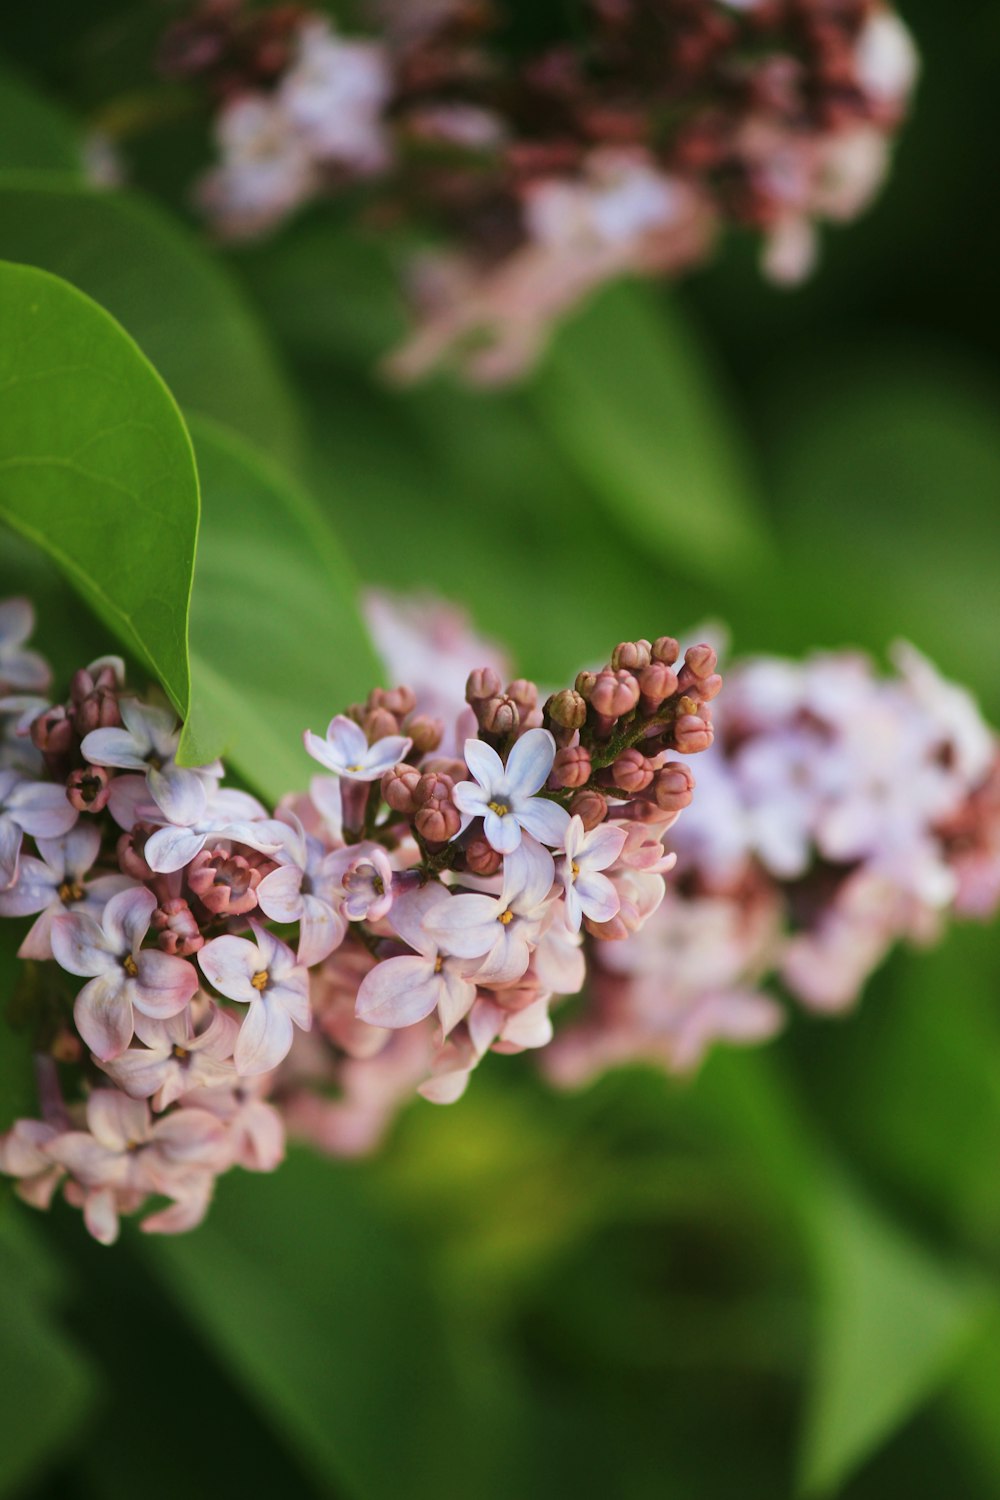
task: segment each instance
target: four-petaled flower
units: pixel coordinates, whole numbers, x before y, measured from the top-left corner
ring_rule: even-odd
[[[144,1047],[131,1047],[119,1057],[103,1064],[104,1071],[132,1098],[151,1098],[155,1110],[160,1113],[188,1091],[235,1081],[235,1069],[231,1059],[239,1027],[235,1018],[217,1006],[208,1005],[199,1030],[196,1026],[191,1007],[168,1019],[152,1019],[136,1015],[135,1032]]]
[[[268,1072],[281,1062],[292,1046],[293,1024],[307,1032],[312,1025],[307,968],[298,963],[291,949],[262,926],[251,920],[254,941],[226,934],[211,941],[197,953],[197,960],[208,980],[222,995],[249,1006],[234,1049],[234,1061],[238,1073],[246,1075]]]
[[[405,736],[392,735],[376,740],[370,747],[362,727],[346,716],[338,715],[331,720],[324,740],[309,730],[305,731],[303,738],[306,750],[316,760],[337,775],[346,779],[367,782],[379,781],[383,774],[404,758],[411,748],[413,742]]]
[[[525,837],[504,862],[503,885],[499,898],[477,893],[461,893],[431,908],[423,918],[423,930],[452,956],[481,962],[466,965],[466,974],[481,984],[501,985],[513,982],[527,971],[533,949],[552,918],[554,910],[550,895],[555,873],[552,855],[532,838]]]
[[[398,898],[388,920],[400,938],[415,950],[415,954],[385,959],[368,972],[358,989],[356,1016],[372,1025],[395,1029],[415,1024],[437,1010],[445,1035],[469,1012],[476,996],[476,986],[465,977],[468,961],[452,956],[444,943],[438,943],[425,926],[425,919],[438,908],[451,907],[459,898],[450,896],[446,887],[434,882]]]
[[[207,766],[192,768],[176,766],[175,757],[180,738],[180,729],[172,710],[140,703],[136,698],[122,697],[117,701],[124,727],[98,728],[86,734],[81,743],[81,753],[91,764],[146,773],[148,791],[169,821],[176,821],[172,810],[178,801],[188,795],[193,783],[215,785],[224,772],[219,761]]]
[[[458,783],[454,789],[454,801],[463,816],[463,830],[474,817],[482,817],[485,836],[492,847],[502,854],[508,855],[521,844],[522,830],[544,844],[561,848],[569,820],[569,813],[556,802],[537,796],[550,774],[556,751],[555,741],[548,730],[537,728],[528,731],[514,744],[505,765],[495,750],[480,739],[468,739],[465,743],[465,760],[475,780]]]
[[[98,921],[110,897],[136,885],[127,876],[115,873],[100,875],[88,881],[85,877],[100,853],[101,837],[99,828],[92,822],[79,823],[60,839],[36,839],[39,858],[24,856],[20,859],[18,876],[13,886],[0,893],[0,916],[39,915],[18,948],[18,957],[42,960],[52,958],[51,929],[53,918],[67,911],[87,912]]]
[[[152,891],[140,886],[120,892],[108,901],[100,924],[86,912],[60,914],[53,919],[51,931],[52,950],[59,964],[71,973],[91,978],[75,998],[74,1017],[76,1027],[95,1056],[102,1062],[121,1056],[134,1035],[133,1009],[153,1018],[165,1019],[183,1010],[198,989],[198,974],[187,960],[155,949],[140,949],[158,901]]]
[[[272,920],[285,924],[299,923],[298,962],[309,968],[322,961],[342,942],[347,930],[347,922],[339,908],[342,851],[327,852],[320,841],[306,832],[297,816],[286,812],[287,824],[282,824],[281,847],[273,854],[279,865],[261,880],[256,892],[259,908]]]
[[[0,770],[0,890],[9,889],[17,878],[19,858],[24,832],[35,838],[57,838],[69,831],[78,820],[79,814],[69,801],[64,786],[52,783],[34,782],[15,770]]]
[[[606,922],[616,916],[620,908],[620,898],[611,880],[600,873],[619,858],[626,840],[626,830],[604,823],[587,832],[580,817],[574,815],[570,820],[565,839],[565,852],[557,864],[558,879],[564,888],[567,926],[574,932],[579,930],[584,915],[597,922]]]

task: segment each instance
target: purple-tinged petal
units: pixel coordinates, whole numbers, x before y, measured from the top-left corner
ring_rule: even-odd
[[[138,977],[132,982],[130,994],[134,1007],[148,1016],[156,1018],[165,1018],[183,1011],[198,990],[198,975],[192,964],[183,958],[165,953],[157,949],[145,949],[137,954]]]
[[[565,887],[564,897],[565,907],[565,922],[571,932],[578,933],[582,923],[583,912],[580,900],[575,885],[571,883]]]
[[[148,1099],[162,1087],[171,1069],[171,1059],[161,1051],[152,1051],[146,1048],[129,1048],[117,1058],[101,1064],[104,1070],[129,1097],[136,1099]]]
[[[607,877],[596,871],[582,871],[576,880],[574,888],[584,914],[596,923],[610,921],[620,910],[620,898],[614,885]]]
[[[275,869],[261,880],[256,890],[258,906],[270,919],[284,924],[297,921],[302,914],[304,902],[302,892],[303,870],[296,865],[290,864]]]
[[[476,782],[470,781],[456,783],[453,790],[453,800],[461,812],[471,817],[480,817],[485,815],[490,797],[490,792]]]
[[[309,969],[330,955],[342,942],[347,930],[347,924],[343,917],[327,903],[312,895],[308,895],[304,898],[299,927],[298,963]]]
[[[189,828],[204,819],[207,801],[206,783],[196,770],[171,765],[159,770],[152,767],[147,774],[147,783],[150,793],[164,817],[172,824]]]
[[[503,1042],[519,1048],[534,1049],[548,1045],[554,1034],[552,1022],[548,1012],[549,1001],[546,996],[521,1010],[506,1017],[501,1030]]]
[[[29,855],[25,855],[19,860],[16,881],[7,889],[0,891],[0,916],[13,917],[32,915],[44,910],[54,902],[58,905],[57,882],[49,865]]]
[[[123,1151],[133,1144],[146,1142],[150,1132],[150,1113],[145,1103],[128,1099],[117,1090],[99,1089],[90,1094],[87,1104],[87,1124],[93,1136],[109,1151]]]
[[[31,601],[23,596],[13,596],[0,601],[0,656],[4,655],[8,650],[22,646],[31,635],[35,627],[35,612]]]
[[[203,1180],[189,1186],[184,1193],[167,1207],[149,1215],[141,1221],[140,1228],[144,1233],[161,1234],[171,1234],[186,1233],[195,1228],[203,1221],[211,1202],[215,1179],[214,1174],[202,1174]]]
[[[310,730],[306,730],[303,735],[303,744],[308,754],[315,760],[338,775],[341,767],[341,758],[336,752],[333,746]]]
[[[440,950],[461,958],[477,958],[489,952],[503,926],[499,919],[502,908],[496,898],[474,893],[449,897],[447,902],[435,907],[424,916],[423,927],[436,941]]]
[[[112,1245],[117,1241],[120,1229],[117,1199],[113,1188],[107,1187],[86,1194],[83,1210],[85,1225],[93,1238],[103,1245]]]
[[[283,1060],[291,1048],[293,1033],[292,1021],[282,1008],[272,1006],[256,998],[249,1008],[241,1028],[234,1053],[234,1062],[238,1073],[245,1076],[269,1072]]]
[[[556,751],[555,740],[550,732],[542,728],[535,728],[529,730],[516,741],[508,757],[506,768],[506,782],[509,793],[516,800],[532,797],[543,787],[551,771]]]
[[[519,911],[525,912],[534,910],[542,904],[548,895],[555,878],[555,864],[550,852],[531,837],[525,837],[517,850],[512,852],[505,860],[501,901],[506,905],[515,905]]]
[[[505,927],[498,925],[499,936],[481,964],[476,968],[474,977],[479,984],[504,984],[511,983],[523,976],[530,963],[531,949],[523,931],[523,924],[516,920]]]
[[[204,847],[209,837],[208,833],[196,833],[186,829],[169,826],[157,830],[146,842],[144,856],[149,867],[158,873],[172,873],[187,866]]]
[[[326,735],[327,743],[335,752],[342,766],[360,766],[368,750],[367,738],[362,728],[353,720],[343,715],[338,715],[331,720],[327,728]]]
[[[116,973],[122,982],[125,977],[118,955],[112,949],[104,929],[88,912],[57,914],[52,921],[51,939],[54,957],[61,967],[71,973],[84,977]]]
[[[221,1166],[224,1158],[225,1128],[219,1118],[206,1110],[195,1107],[185,1107],[156,1122],[151,1130],[151,1139],[158,1150],[175,1163],[188,1165]]]
[[[212,833],[214,837],[226,839],[272,856],[278,854],[282,848],[284,826],[275,820],[264,820],[233,822],[222,825]]]
[[[605,823],[592,830],[587,836],[576,858],[581,870],[602,870],[614,863],[621,853],[627,837],[626,829]]]
[[[343,800],[339,778],[315,776],[310,780],[310,798],[314,807],[325,825],[331,838],[338,843],[342,840],[343,830]]]
[[[444,989],[442,978],[435,973],[433,961],[423,957],[401,956],[382,961],[366,974],[358,990],[355,1014],[366,1023],[391,1029],[397,1029],[415,1024],[430,1015],[436,1007]]]
[[[65,787],[48,783],[22,782],[7,799],[7,811],[26,833],[36,838],[55,838],[67,833],[79,819],[78,811],[69,802]]]
[[[129,730],[115,727],[92,730],[81,741],[81,752],[86,760],[92,764],[136,771],[145,771],[147,750],[143,751]]]
[[[482,997],[475,1005],[469,1019],[468,1028],[473,1047],[479,1058],[485,1053],[499,1034],[507,1013],[493,1001]]]
[[[109,943],[119,955],[137,952],[148,930],[152,915],[157,905],[157,899],[152,891],[141,885],[134,885],[108,900],[103,915],[102,924]]]
[[[373,781],[379,779],[396,764],[404,760],[412,747],[412,740],[404,736],[385,736],[377,741],[368,749],[359,769],[353,771],[349,769],[345,774],[354,779],[365,781]]]
[[[469,1014],[476,997],[476,986],[462,975],[451,961],[445,961],[438,977],[441,983],[438,1000],[438,1011],[443,1034],[447,1036],[455,1026]]]
[[[125,970],[117,968],[92,979],[79,993],[74,1004],[74,1020],[78,1031],[89,1048],[101,1062],[120,1056],[126,1050],[133,1036],[132,1006],[127,991]]]
[[[111,781],[108,798],[108,807],[116,823],[126,831],[131,831],[137,821],[151,821],[155,823],[162,821],[162,815],[151,797],[145,775],[118,775]]]
[[[509,855],[520,845],[522,835],[519,821],[511,813],[500,815],[489,809],[484,813],[484,834],[493,849],[502,854]]]
[[[0,652],[0,678],[10,687],[23,692],[36,692],[45,690],[51,680],[51,671],[48,664],[40,653],[30,650],[12,650]]]
[[[404,894],[395,901],[388,921],[401,940],[425,958],[434,959],[437,954],[437,944],[423,925],[424,917],[443,903],[452,900],[447,888],[438,882],[430,882],[424,886]]]
[[[46,960],[54,958],[51,942],[53,918],[62,912],[62,904],[58,902],[41,912],[17,949],[17,956],[22,959]]]
[[[199,965],[209,981],[221,994],[243,1003],[258,1002],[260,992],[252,986],[251,979],[261,968],[261,956],[256,944],[232,935],[225,935],[208,942],[196,955]]]
[[[518,807],[516,815],[523,829],[543,844],[558,848],[563,845],[570,819],[569,813],[557,803],[540,797],[534,797]]]
[[[101,835],[99,827],[90,820],[79,823],[61,839],[37,839],[38,852],[61,882],[68,877],[80,882],[93,865],[100,853]]]

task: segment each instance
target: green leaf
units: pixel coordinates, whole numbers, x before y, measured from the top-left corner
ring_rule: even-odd
[[[491,1493],[490,1434],[475,1434],[447,1346],[441,1312],[423,1261],[402,1226],[381,1211],[367,1175],[296,1151],[272,1178],[236,1174],[224,1179],[207,1223],[193,1234],[149,1244],[147,1255],[265,1418],[284,1428],[314,1472],[339,1493],[371,1500],[405,1495],[410,1500],[464,1493]]]
[[[198,482],[190,440],[172,396],[143,354],[111,316],[80,292],[45,271],[0,263],[0,393],[0,517],[52,556],[82,596],[131,651],[157,676],[180,715],[186,714],[189,700],[187,621],[198,520]]]
[[[996,1304],[982,1282],[955,1268],[946,1267],[888,1223],[844,1181],[830,1175],[817,1199],[821,1279],[815,1376],[806,1422],[802,1462],[802,1487],[807,1494],[829,1494],[893,1432],[899,1428],[951,1373]]]
[[[155,205],[129,194],[92,190],[51,177],[0,172],[0,258],[37,265],[66,279],[107,308],[126,328],[161,373],[181,406],[221,421],[248,438],[280,462],[294,467],[299,458],[299,430],[293,403],[266,339],[234,286],[198,242]]]
[[[197,765],[224,753],[259,790],[275,798],[307,784],[313,767],[302,747],[302,731],[310,727],[322,733],[330,717],[379,682],[379,668],[357,609],[357,583],[333,532],[308,496],[234,435],[201,419],[191,422],[202,484],[203,508],[192,608],[192,712],[181,743],[181,759]]]
[[[0,170],[17,169],[43,169],[79,175],[81,170],[80,129],[72,117],[25,82],[0,61]]]
[[[97,1388],[93,1371],[79,1350],[63,1332],[49,1305],[56,1294],[58,1271],[46,1263],[45,1247],[29,1228],[26,1209],[16,1215],[8,1211],[0,1220],[0,1346],[5,1352],[0,1364],[0,1496],[15,1495],[33,1478],[41,1477],[80,1433],[92,1409]]]
[[[752,475],[753,465],[733,418],[717,391],[719,384],[694,333],[673,306],[646,287],[619,283],[603,292],[559,331],[524,397],[582,479],[602,496],[611,515],[631,532],[642,548],[669,565],[708,579],[744,577],[771,558],[771,545]]]

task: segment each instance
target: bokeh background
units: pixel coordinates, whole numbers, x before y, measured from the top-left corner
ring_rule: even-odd
[[[1000,951],[997,933],[971,926],[931,953],[899,952],[873,980],[856,1014],[836,1021],[794,1018],[781,1040],[756,1053],[717,1053],[692,1081],[632,1068],[572,1097],[553,1094],[524,1059],[488,1059],[457,1107],[411,1106],[374,1160],[334,1163],[298,1150],[275,1177],[226,1177],[207,1225],[183,1239],[151,1243],[131,1227],[112,1251],[91,1243],[70,1211],[38,1216],[4,1198],[0,1212],[0,1496],[93,1500],[248,1494],[355,1497],[616,1495],[631,1500],[767,1500],[826,1493],[852,1500],[986,1500],[1000,1494]],[[780,293],[759,279],[754,245],[731,240],[709,268],[675,287],[615,286],[572,319],[528,383],[506,394],[474,394],[443,378],[406,393],[387,388],[375,369],[403,322],[383,245],[351,234],[334,208],[312,210],[263,246],[225,253],[205,247],[183,197],[199,148],[194,124],[168,120],[131,142],[132,185],[123,196],[86,194],[61,173],[62,132],[143,83],[165,5],[46,0],[6,11],[0,27],[0,257],[47,265],[115,311],[189,406],[229,417],[313,490],[365,582],[434,590],[467,606],[478,626],[509,643],[525,673],[554,681],[623,639],[724,620],[736,652],[914,641],[1000,720],[1000,303],[993,280],[1000,244],[995,155],[1000,13],[986,0],[954,7],[912,0],[901,7],[924,56],[923,78],[887,191],[862,223],[826,235],[819,272],[804,289]],[[0,581],[42,590],[49,646],[95,629],[31,554],[6,539]],[[215,341],[270,351],[254,386],[213,369],[206,309],[229,320]]]

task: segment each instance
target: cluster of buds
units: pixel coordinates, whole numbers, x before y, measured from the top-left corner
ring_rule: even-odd
[[[671,639],[622,643],[608,666],[543,701],[535,685],[485,666],[468,676],[465,698],[443,719],[440,680],[426,696],[418,684],[374,691],[303,743],[323,771],[270,812],[252,795],[223,785],[223,765],[178,765],[180,733],[172,711],[128,692],[120,659],[104,658],[75,673],[67,701],[49,703],[45,663],[23,648],[33,620],[27,601],[10,601],[0,613],[0,917],[22,920],[19,956],[27,961],[11,1017],[29,1029],[39,1080],[40,1117],[18,1120],[0,1140],[0,1165],[28,1201],[45,1207],[58,1189],[82,1210],[92,1235],[110,1243],[121,1217],[165,1198],[142,1222],[147,1231],[177,1232],[201,1221],[218,1175],[235,1165],[269,1171],[282,1159],[285,1124],[349,1151],[377,1131],[402,1087],[442,1104],[457,1099],[484,1054],[542,1047],[552,1039],[549,1004],[585,983],[585,949],[636,933],[665,895],[663,835],[691,799],[693,779],[676,756],[703,750],[711,740],[710,702],[721,686],[710,647],[681,648]]]
[[[575,1023],[561,1030],[545,1059],[546,1072],[557,1081],[575,1084],[620,1061],[646,1057],[679,1072],[694,1067],[712,1041],[758,1042],[782,1024],[784,996],[816,1012],[839,1012],[854,1006],[872,972],[901,939],[924,944],[938,937],[948,916],[989,918],[1000,904],[1000,745],[968,693],[944,679],[912,646],[899,645],[892,676],[881,676],[868,659],[855,653],[817,654],[798,662],[766,657],[731,665],[714,748],[700,761],[698,799],[672,836],[678,858],[676,877],[658,911],[633,942],[593,952],[587,1004]]]
[[[375,187],[364,199],[368,222],[417,230],[436,245],[409,268],[419,326],[391,365],[405,379],[448,357],[483,382],[509,379],[530,364],[554,320],[596,285],[623,273],[668,277],[705,260],[721,230],[737,225],[762,234],[764,272],[779,283],[805,277],[816,258],[816,223],[852,219],[870,202],[887,174],[891,142],[904,117],[918,68],[910,33],[884,0],[587,0],[564,35],[532,50],[520,43],[511,9],[497,0],[417,5],[390,0],[376,10],[379,30],[345,38],[323,16],[292,5],[249,10],[238,0],[202,0],[165,38],[161,61],[168,74],[201,84],[213,111],[220,161],[200,183],[201,204],[222,236],[239,237],[266,232],[305,201],[364,179]]]

